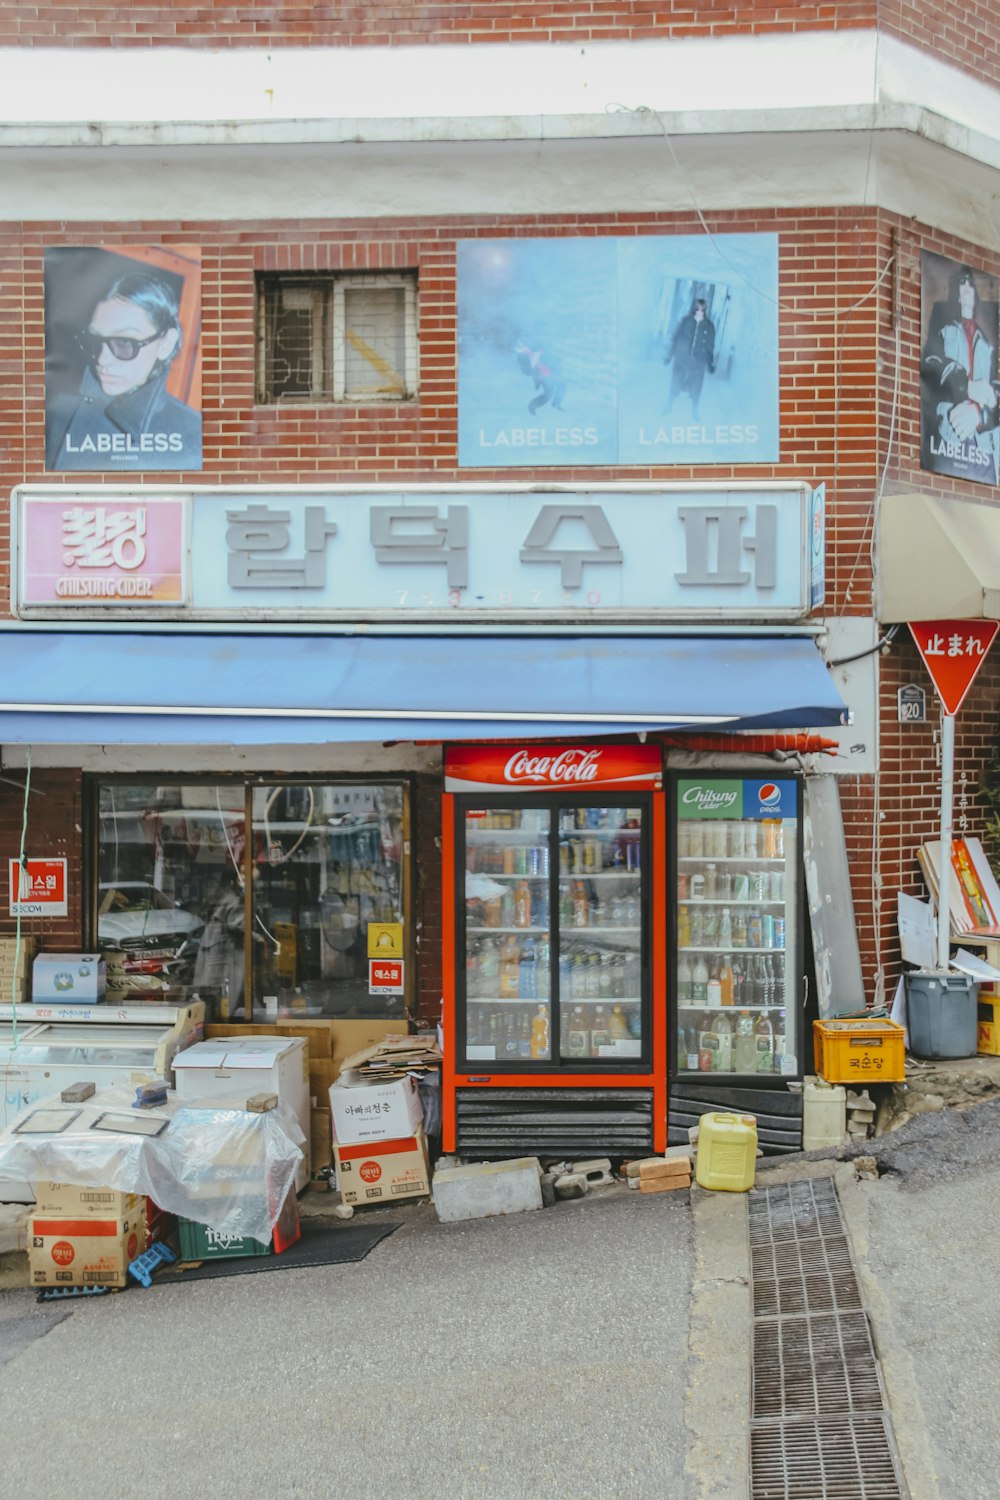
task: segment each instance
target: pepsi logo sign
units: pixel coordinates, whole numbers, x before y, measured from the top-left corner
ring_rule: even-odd
[[[781,804],[781,789],[773,783],[766,783],[759,788],[758,795],[758,799],[762,806],[775,807]]]

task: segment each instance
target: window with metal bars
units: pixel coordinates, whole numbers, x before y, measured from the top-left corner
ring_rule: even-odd
[[[417,280],[414,272],[337,275],[263,274],[257,281],[257,401],[262,404],[339,402],[361,403],[411,400],[417,395]]]

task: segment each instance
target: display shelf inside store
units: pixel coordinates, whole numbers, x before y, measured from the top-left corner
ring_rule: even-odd
[[[685,906],[694,905],[700,908],[707,905],[725,907],[752,907],[771,906],[784,907],[788,904],[785,899],[773,899],[752,897],[746,898],[693,897],[689,895],[678,897],[678,904]]]
[[[641,1004],[641,996],[568,996],[556,1005],[561,1003],[564,1008],[576,1005],[585,1005],[624,1006]],[[483,997],[467,996],[465,1001],[469,1004],[504,1007],[520,1005],[544,1005],[548,1007],[552,1002],[550,997],[522,997],[518,996],[492,997]],[[698,1009],[707,1009],[704,1005]],[[740,1009],[749,1007],[736,1007]]]
[[[738,955],[777,954],[784,956],[788,950],[784,947],[768,946],[744,946],[731,944],[725,945],[701,946],[687,945],[679,948],[678,953],[722,953]]]
[[[677,854],[677,863],[705,865],[726,863],[731,864],[779,864],[783,865],[788,862],[789,856],[781,855],[774,856],[752,855],[733,856],[729,855],[685,855]]]
[[[765,1003],[745,1003],[741,1002],[725,1003],[718,1002],[710,1004],[706,1001],[678,1002],[678,1010],[692,1011],[715,1014],[723,1012],[737,1014],[743,1011],[761,1011],[767,1013],[784,1010],[789,1008],[781,999]]]
[[[637,881],[641,879],[642,870],[634,868],[617,869],[596,871],[560,872],[560,883],[567,882],[573,882],[577,880],[614,879],[629,877]]]

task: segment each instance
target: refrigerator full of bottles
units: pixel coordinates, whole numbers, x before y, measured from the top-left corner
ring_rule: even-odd
[[[800,829],[801,784],[796,778],[764,779],[735,773],[722,776],[675,775],[672,779],[672,853],[673,927],[670,1030],[671,1076],[689,1081],[728,1081],[754,1088],[801,1076],[803,967]]]
[[[638,1090],[655,1091],[665,1115],[665,946],[662,928],[652,917],[662,898],[665,819],[660,751],[646,746],[507,746],[449,750],[446,765],[444,930],[445,934],[445,1141],[454,1141],[456,1104],[478,1087],[480,1113],[492,1097],[507,1106],[513,1090],[520,1090],[551,1118],[574,1109],[583,1145],[582,1094],[610,1086]],[[519,1134],[510,1146],[532,1144]],[[539,1124],[538,1143],[549,1137]]]

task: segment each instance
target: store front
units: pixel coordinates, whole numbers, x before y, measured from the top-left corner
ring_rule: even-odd
[[[669,1076],[688,1070],[694,1021],[678,1007],[686,975],[678,950],[698,948],[721,984],[722,959],[739,946],[743,880],[764,858],[726,853],[713,873],[686,869],[674,778],[663,778],[664,732],[814,729],[837,724],[845,712],[806,620],[810,599],[810,493],[805,486],[595,487],[592,492],[466,486],[403,495],[372,489],[72,495],[25,486],[16,500],[18,623],[3,632],[7,669],[0,724],[7,765],[24,766],[43,746],[48,764],[84,767],[88,818],[75,855],[85,873],[82,939],[125,958],[116,957],[110,994],[138,1003],[203,1001],[209,1022],[267,1025],[292,1018],[438,1019],[421,1006],[416,971],[432,949],[442,978],[451,1099],[502,1072],[508,1094],[520,1077],[543,1115],[569,1088],[589,1089],[599,1115],[618,1089],[639,1105],[639,1128],[622,1147],[663,1146]],[[460,755],[513,740],[554,761],[567,750],[643,764],[593,787],[531,787],[496,874],[478,863],[502,837],[483,838],[491,817],[511,815],[511,788],[451,784]],[[490,984],[493,937],[523,939],[524,921],[468,922],[462,884],[480,877],[548,881],[546,913],[529,892],[537,1038],[513,1004],[501,1015],[462,986]],[[68,566],[52,545],[71,513],[76,536],[82,504],[93,530],[115,508],[117,535],[133,538],[108,561],[92,551]],[[802,969],[799,938],[781,935],[795,960],[779,975],[774,926],[747,981],[775,1013]],[[723,890],[707,900],[730,925],[695,942],[682,895],[684,879],[717,878],[729,857]],[[390,929],[403,957],[389,987],[374,982],[371,933]],[[787,920],[798,855],[788,854],[788,887],[755,895],[754,922]],[[587,977],[580,938],[560,933],[563,910],[586,882]],[[330,564],[308,576],[275,567],[298,541]],[[600,851],[600,868],[562,870],[563,846]],[[414,892],[443,859],[443,910]],[[519,871],[520,854],[548,852],[548,873]],[[508,1150],[523,1137],[501,1122],[493,1144]],[[586,1026],[559,1006],[597,1002]],[[434,826],[415,870],[414,828]],[[513,1000],[510,954],[496,952]],[[603,898],[602,877],[630,888]],[[540,1017],[537,986],[549,989],[547,1017]],[[429,774],[407,773],[416,753]]]

